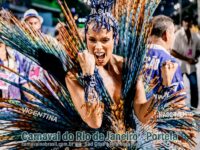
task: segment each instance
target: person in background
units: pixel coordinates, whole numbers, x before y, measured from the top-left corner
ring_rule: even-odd
[[[190,17],[189,16],[185,16],[182,21],[182,26],[175,34],[175,39],[173,47],[173,49],[171,52],[172,55],[180,60],[181,60],[181,69],[183,74],[187,74],[186,75],[189,80],[190,84],[191,106],[195,108],[199,107],[198,106],[198,84],[197,79],[196,68],[195,64],[199,63],[198,62],[198,54],[200,50],[200,40],[198,37],[197,33],[193,33],[190,29],[191,29],[192,21]]]
[[[65,42],[62,36],[62,35],[65,31],[66,25],[64,24],[66,23],[61,22],[57,23],[57,25],[55,27],[55,32],[54,36],[57,40],[57,41],[61,42],[59,43]],[[78,28],[78,31],[80,35],[84,42],[85,40],[85,28]]]
[[[39,15],[37,11],[33,9],[28,9],[24,14],[22,20],[23,21],[29,25],[36,31],[41,32],[41,27],[43,22],[43,18],[40,16]],[[30,60],[28,58],[27,60],[31,65],[29,75],[29,79],[38,80],[36,79],[43,78],[43,69],[39,66]]]
[[[147,45],[149,49],[146,56],[143,67],[142,72],[144,82],[146,98],[144,97],[140,99],[144,99],[142,104],[147,104],[145,107],[135,100],[135,108],[134,106],[136,116],[143,122],[147,121],[148,119],[144,117],[147,112],[147,106],[151,104],[152,98],[157,99],[161,98],[161,101],[166,98],[166,97],[184,89],[183,81],[182,76],[181,70],[176,59],[171,55],[170,56],[170,51],[173,45],[174,39],[174,33],[175,27],[172,19],[166,16],[162,15],[158,15],[152,19],[152,31],[149,39],[148,40],[151,44]],[[170,91],[166,90],[164,93],[160,91],[167,87],[171,87]],[[138,81],[138,90],[142,88],[142,84]],[[186,94],[184,91],[182,94]],[[151,115],[148,116],[151,117]]]
[[[7,99],[21,99],[23,93],[24,95],[25,93],[26,92],[22,92],[17,86],[12,85],[7,82],[3,81],[2,78],[6,78],[6,80],[10,81],[16,84],[16,85],[23,86],[27,88],[29,88],[29,86],[26,80],[18,76],[20,75],[25,77],[28,77],[30,66],[30,62],[29,64],[26,60],[27,58],[23,55],[14,49],[8,46],[3,42],[5,41],[0,41],[0,79],[0,98]],[[8,14],[3,10],[1,10],[0,13],[0,17],[5,20],[7,20],[10,24],[12,23],[10,19]],[[15,72],[19,75],[17,75],[11,71],[13,71]]]
[[[37,11],[33,9],[28,9],[24,14],[22,20],[23,21],[30,25],[31,27],[37,31],[40,31],[41,33],[42,22],[43,24],[43,18],[39,15]]]
[[[58,45],[57,41],[51,36],[46,34],[42,33],[41,29],[43,21],[43,18],[39,15],[37,11],[33,9],[28,9],[24,14],[22,21],[23,21],[29,25],[36,31],[41,32],[43,37],[48,39],[53,43],[55,43],[55,45]],[[30,68],[29,73],[28,75],[29,79],[37,81],[39,80],[43,82],[46,86],[54,95],[55,97],[55,93],[51,87],[48,83],[47,78],[51,77],[50,76],[45,69],[44,69],[29,59],[25,60],[30,63]],[[33,96],[28,95],[30,96],[28,97],[32,97],[33,100]],[[29,87],[33,88],[32,86]]]
[[[15,50],[11,49],[11,48],[6,46],[3,42],[0,41],[0,66],[1,64],[0,71],[0,78],[5,78],[9,81],[13,82],[18,85],[23,86],[27,88],[29,88],[29,87],[26,80],[20,77],[14,73],[3,67],[6,67],[15,72],[23,76],[28,77],[28,73],[30,68],[30,64],[25,61],[26,59],[26,57],[25,57]],[[22,91],[17,87],[6,82],[2,80],[0,80],[0,98],[11,99],[21,99],[22,93]]]
[[[61,33],[65,31],[64,27],[65,29],[65,23],[61,22],[57,23],[57,25],[55,27],[55,32],[54,36],[58,42],[62,43],[63,42],[64,42],[63,38]]]

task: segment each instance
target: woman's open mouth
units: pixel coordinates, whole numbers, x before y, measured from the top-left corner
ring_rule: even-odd
[[[99,63],[103,63],[104,62],[105,54],[104,52],[96,52],[95,55],[96,58]]]

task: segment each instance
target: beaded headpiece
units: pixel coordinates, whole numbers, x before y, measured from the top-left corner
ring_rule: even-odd
[[[113,16],[111,12],[112,4],[115,2],[112,0],[91,0],[91,12],[88,17],[86,23],[85,33],[87,33],[88,27],[88,23],[89,25],[92,21],[93,22],[95,23],[93,29],[98,31],[102,28],[107,29],[109,31],[113,30],[113,36],[115,40],[118,34],[118,23],[116,19]]]

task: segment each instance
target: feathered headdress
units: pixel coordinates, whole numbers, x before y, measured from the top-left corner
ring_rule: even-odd
[[[116,40],[116,38],[118,34],[118,23],[116,19],[113,16],[111,12],[114,1],[112,0],[91,0],[91,12],[87,19],[86,24],[85,30],[87,33],[88,27],[88,23],[89,25],[92,21],[93,22],[95,23],[93,29],[96,30],[101,30],[99,29],[104,28],[108,30],[109,32],[112,28],[113,32],[113,36]]]

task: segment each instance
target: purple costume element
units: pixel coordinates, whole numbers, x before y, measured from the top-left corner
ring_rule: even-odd
[[[183,89],[184,89],[182,74],[181,72],[180,65],[178,65],[178,67],[176,71],[172,80],[172,83],[169,89],[163,93],[160,93],[159,95],[159,89],[160,87],[164,88],[164,86],[162,84],[161,69],[163,65],[166,61],[170,61],[174,63],[178,63],[176,59],[172,56],[170,54],[167,50],[162,47],[158,45],[152,44],[149,49],[147,55],[145,59],[143,71],[144,78],[145,80],[145,84],[146,96],[149,101],[152,96],[157,96],[161,98],[162,99],[165,97],[175,93]]]
[[[15,72],[19,74],[19,75],[16,74],[7,70],[2,67],[0,70],[0,78],[2,78],[14,83],[20,85],[20,86],[28,82],[27,81],[27,80],[20,77],[18,76],[20,75],[33,81],[33,82],[38,81],[40,81],[44,83],[48,89],[52,92],[54,96],[56,96],[55,92],[53,90],[50,86],[47,80],[44,76],[45,73],[48,78],[49,76],[46,71],[28,58],[23,55],[15,50],[13,50],[9,48],[7,48],[9,58],[7,62],[2,62],[4,61],[0,60],[0,64],[3,65],[4,65],[9,68]],[[0,80],[0,97],[10,99],[21,99],[21,94],[22,90],[21,89],[4,81]]]
[[[7,48],[8,56],[8,60],[5,62],[3,62],[0,58],[0,64],[5,66],[9,68],[19,74],[23,76],[27,77],[29,71],[30,65],[30,63],[26,61],[26,57],[23,56],[23,55],[16,51],[9,48]],[[1,98],[16,99],[21,99],[21,92],[19,88],[12,85],[1,80],[0,81],[0,96]],[[17,84],[20,85],[22,85],[26,83],[26,80],[20,77],[14,73],[7,70],[2,67],[1,69],[0,67],[0,77],[7,80]]]

